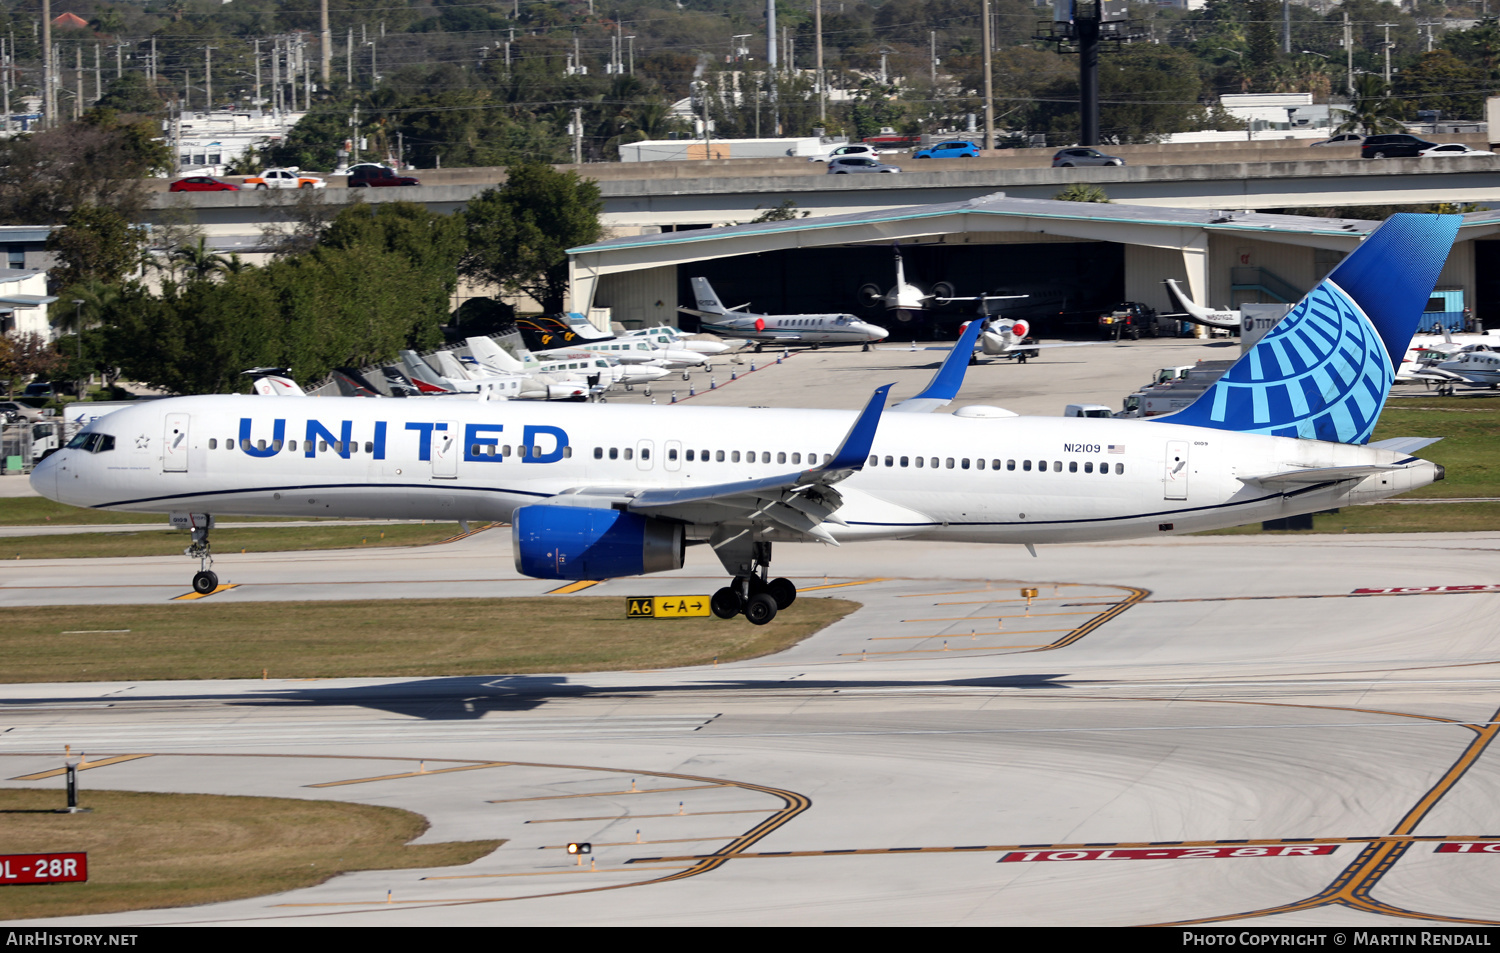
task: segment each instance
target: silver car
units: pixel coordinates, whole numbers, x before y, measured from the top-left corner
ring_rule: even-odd
[[[872,158],[856,156],[831,159],[828,163],[827,174],[866,173],[900,173],[900,168],[882,163]]]
[[[1059,151],[1053,158],[1052,163],[1053,168],[1069,168],[1077,166],[1124,166],[1127,162],[1122,158],[1103,154],[1096,149],[1085,147],[1074,147]]]

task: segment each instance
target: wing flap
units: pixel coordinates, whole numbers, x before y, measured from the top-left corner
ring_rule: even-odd
[[[1253,483],[1265,486],[1315,484],[1320,483],[1362,479],[1373,474],[1403,469],[1403,467],[1394,465],[1360,465],[1337,467],[1309,468],[1252,476],[1238,476],[1239,480],[1244,483]]]

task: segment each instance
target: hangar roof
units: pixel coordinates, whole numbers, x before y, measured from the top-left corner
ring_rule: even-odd
[[[1291,215],[1013,198],[997,193],[966,201],[613,239],[568,250],[576,268],[583,268],[595,276],[640,268],[678,264],[793,247],[864,244],[937,235],[966,235],[970,233],[1022,232],[1174,248],[1203,244],[1209,232],[1253,234],[1257,239],[1349,251],[1379,223],[1372,221],[1320,218]]]

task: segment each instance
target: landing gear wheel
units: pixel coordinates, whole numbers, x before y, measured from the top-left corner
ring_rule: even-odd
[[[216,574],[208,569],[195,574],[192,583],[194,591],[201,595],[205,595],[214,592],[218,586],[218,578]]]
[[[745,608],[745,615],[752,624],[759,625],[765,625],[774,619],[778,611],[776,599],[769,592],[762,592],[752,596]]]
[[[731,619],[740,613],[742,607],[740,598],[733,588],[724,587],[714,593],[710,600],[710,608],[714,615],[722,619]]]
[[[687,381],[690,379],[688,370],[684,370],[681,375],[682,381]]]
[[[796,586],[787,578],[780,577],[770,581],[767,585],[765,591],[775,599],[777,610],[784,610],[793,604],[797,596]]]

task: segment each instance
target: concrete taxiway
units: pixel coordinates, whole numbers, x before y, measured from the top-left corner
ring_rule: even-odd
[[[1500,920],[1490,869],[1499,862],[1500,808],[1495,807],[1500,595],[1492,574],[1500,533],[1390,537],[1190,538],[1024,550],[912,543],[778,548],[777,563],[811,597],[839,594],[865,608],[778,657],[692,670],[487,678],[36,685],[0,688],[0,760],[8,786],[50,784],[64,743],[101,765],[83,773],[83,787],[346,799],[409,808],[432,819],[424,841],[505,836],[506,845],[467,868],[348,874],[308,890],[211,906],[74,919],[73,923],[641,924],[778,923],[1133,924],[1207,922],[1364,925]],[[487,531],[442,548],[221,558],[220,575],[239,583],[219,601],[405,596],[537,594],[550,586],[514,575],[504,532]],[[101,602],[158,601],[186,591],[182,560],[66,561],[103,585]],[[719,569],[696,551],[681,573],[601,584],[587,594],[693,593],[718,584]],[[8,604],[94,601],[87,589],[46,589],[47,566],[32,578],[6,573],[0,595]],[[583,867],[560,848],[582,840],[595,846]],[[669,637],[669,623],[646,623],[642,637]]]

